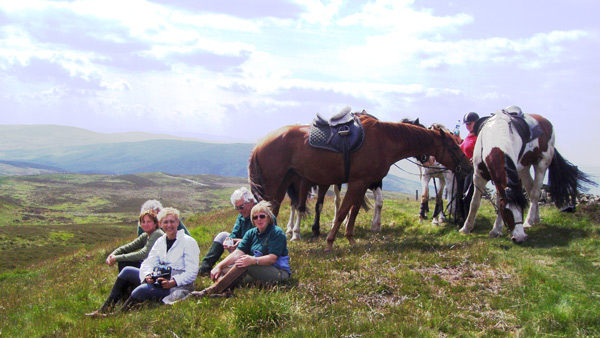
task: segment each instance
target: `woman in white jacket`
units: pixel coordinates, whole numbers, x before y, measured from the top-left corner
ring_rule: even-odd
[[[116,299],[123,298],[130,287],[135,287],[121,308],[123,312],[136,304],[148,300],[160,301],[167,296],[170,302],[185,295],[194,288],[193,283],[197,277],[199,266],[199,248],[195,239],[185,234],[184,230],[177,230],[179,223],[179,210],[172,208],[163,208],[158,215],[160,225],[165,234],[156,241],[147,257],[139,269],[134,267],[126,267],[120,272],[109,298]],[[170,277],[152,277],[155,267],[170,269]],[[110,310],[104,307],[89,314],[95,318],[106,313]]]

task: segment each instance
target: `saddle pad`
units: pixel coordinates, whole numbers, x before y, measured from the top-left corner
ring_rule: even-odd
[[[364,139],[364,133],[362,125],[359,119],[355,116],[349,123],[334,126],[324,125],[315,120],[311,126],[309,134],[309,145],[313,147],[339,152],[353,152],[360,148]],[[340,135],[340,132],[348,134],[346,135]]]

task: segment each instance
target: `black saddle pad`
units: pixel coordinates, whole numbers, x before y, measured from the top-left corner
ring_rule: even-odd
[[[309,144],[313,147],[339,152],[352,152],[359,149],[364,139],[364,130],[359,118],[353,114],[352,118],[346,123],[333,126],[329,124],[324,124],[322,118],[318,117],[314,119],[310,129],[309,138]]]

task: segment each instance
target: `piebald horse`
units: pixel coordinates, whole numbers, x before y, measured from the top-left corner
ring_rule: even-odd
[[[354,244],[354,223],[366,191],[371,183],[382,180],[388,172],[392,164],[404,158],[426,154],[434,155],[438,161],[450,169],[462,175],[463,169],[470,167],[470,162],[455,142],[452,136],[446,132],[429,130],[405,123],[382,122],[367,114],[357,114],[362,124],[365,136],[362,146],[351,154],[348,176],[345,171],[342,154],[324,149],[311,147],[308,143],[310,126],[284,126],[270,133],[255,146],[249,159],[249,182],[253,193],[258,199],[272,201],[273,211],[277,216],[282,201],[293,177],[300,176],[307,184],[300,184],[299,198],[305,201],[311,185],[330,185],[347,183],[347,190],[327,238],[327,251],[331,250],[340,226],[348,214],[350,214],[345,234],[350,244]]]
[[[518,244],[527,238],[523,227],[529,227],[540,222],[538,203],[546,170],[549,171],[550,193],[557,207],[570,202],[574,204],[581,183],[595,184],[575,166],[563,158],[554,147],[555,135],[552,124],[542,116],[533,114],[527,116],[515,105],[497,112],[486,120],[481,126],[475,146],[473,160],[474,169],[473,178],[475,189],[466,221],[460,231],[468,234],[473,228],[475,219],[486,183],[492,180],[496,188],[496,206],[498,211],[494,226],[490,233],[490,237],[501,237],[503,223],[512,233],[511,239]],[[534,122],[536,135],[526,129],[525,135],[530,136],[523,139],[517,128],[519,120],[516,115],[524,117],[530,121]],[[523,215],[527,202],[522,190],[521,183],[524,185],[531,202],[529,211],[523,223]],[[531,177],[530,169],[533,165],[534,177]],[[481,118],[475,128],[482,122]]]

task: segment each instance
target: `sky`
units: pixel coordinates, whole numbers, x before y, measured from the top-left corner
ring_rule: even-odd
[[[370,1],[312,0],[75,0],[0,0],[0,124],[52,124],[74,126],[104,133],[138,131],[193,137],[210,141],[252,143],[282,125],[310,123],[317,112],[327,118],[349,105],[353,111],[366,111],[387,122],[418,117],[424,125],[439,122],[451,128],[468,112],[474,111],[483,116],[511,105],[518,105],[526,113],[537,113],[549,119],[555,127],[557,149],[570,161],[579,166],[600,166],[597,147],[600,143],[600,25],[597,21],[600,5],[597,0],[507,0],[503,1],[441,0],[380,0]]]

